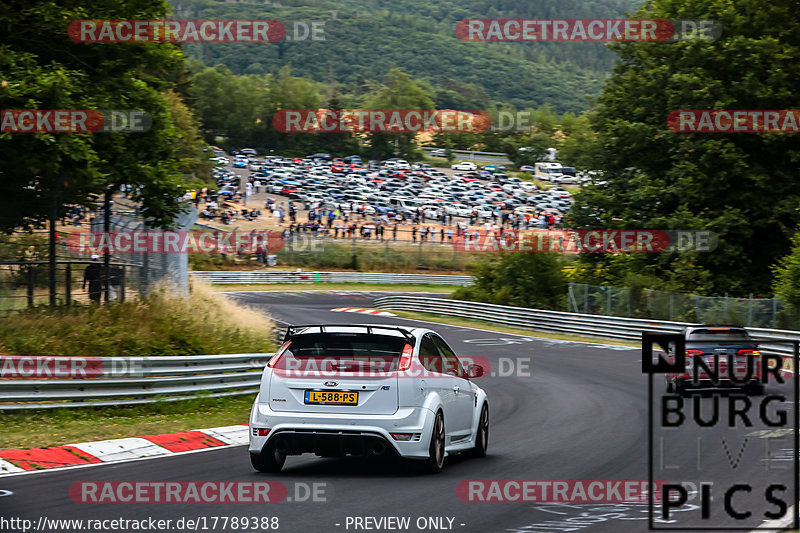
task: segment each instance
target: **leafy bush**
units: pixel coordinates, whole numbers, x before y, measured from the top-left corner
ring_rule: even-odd
[[[457,289],[453,294],[453,298],[505,305],[557,310],[563,310],[566,306],[568,282],[563,270],[563,260],[560,255],[548,253],[509,253],[496,257],[491,257],[478,262],[472,267],[472,272],[476,279],[473,285]]]

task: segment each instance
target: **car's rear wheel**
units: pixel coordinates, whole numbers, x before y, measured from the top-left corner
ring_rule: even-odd
[[[489,433],[489,414],[488,405],[484,403],[481,411],[476,436],[476,444],[472,451],[475,457],[485,457],[487,453]]]
[[[425,469],[430,473],[439,473],[442,469],[444,465],[445,449],[445,433],[444,418],[442,412],[438,411],[435,418],[432,430],[431,439],[429,449],[429,457],[424,462]]]
[[[269,445],[260,453],[250,453],[251,463],[252,465],[257,471],[267,473],[275,473],[280,472],[285,463],[286,455],[277,451],[273,445]]]

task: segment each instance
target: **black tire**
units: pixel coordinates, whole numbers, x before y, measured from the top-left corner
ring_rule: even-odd
[[[485,457],[487,454],[489,434],[489,411],[488,406],[485,402],[482,407],[477,429],[475,446],[472,450],[472,455],[476,457]]]
[[[674,391],[676,394],[683,395],[687,393],[685,381],[682,379],[676,378],[674,382]]]
[[[671,378],[667,378],[666,381],[666,392],[669,393],[674,393],[675,391],[675,386],[673,381]]]
[[[439,473],[443,469],[445,453],[445,435],[444,418],[442,412],[438,411],[435,418],[432,430],[429,451],[429,457],[423,461],[425,471],[429,473]]]
[[[274,446],[268,446],[260,453],[250,453],[251,463],[254,469],[260,472],[269,473],[276,473],[281,471],[286,459],[286,455],[278,452],[274,448]]]

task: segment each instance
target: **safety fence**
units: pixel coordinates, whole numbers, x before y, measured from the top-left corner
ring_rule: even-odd
[[[489,322],[503,325],[547,332],[572,334],[637,342],[641,340],[641,332],[646,331],[676,333],[691,323],[584,314],[506,306],[476,302],[406,295],[379,297],[375,302],[375,308],[395,310],[420,311],[446,316],[465,318]],[[783,330],[756,328],[748,328],[749,332],[762,343],[762,348],[765,352],[792,355],[791,342],[800,341],[800,332]]]
[[[246,354],[154,357],[46,357],[0,356],[0,384],[0,410],[43,409],[113,405],[130,405],[163,401],[173,401],[191,398],[198,393],[211,397],[257,393],[263,369],[273,354],[267,353]]]
[[[783,302],[777,299],[765,298],[738,298],[723,296],[715,297],[647,289],[642,287],[635,288],[627,287],[601,286],[576,283],[570,283],[568,297],[568,310],[576,313],[643,318],[672,321],[737,324],[750,327],[793,328],[800,323]]]
[[[350,272],[307,272],[277,271],[198,271],[189,273],[192,278],[206,281],[213,285],[222,284],[266,284],[289,283],[364,283],[387,284],[420,284],[461,286],[470,284],[473,278],[469,276],[451,275]]]

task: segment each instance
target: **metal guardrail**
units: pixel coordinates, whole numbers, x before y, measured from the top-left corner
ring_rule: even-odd
[[[189,273],[192,278],[204,280],[213,285],[224,284],[260,284],[283,283],[364,283],[387,284],[421,284],[461,286],[470,284],[473,280],[472,276],[420,274],[375,273],[363,272],[303,272],[281,271],[197,271]]]
[[[207,392],[210,397],[257,393],[263,369],[273,353],[221,355],[160,357],[87,357],[99,370],[97,377],[41,379],[24,379],[13,378],[0,380],[0,410],[40,409],[66,407],[85,407],[107,405],[129,405],[162,401],[173,401],[189,399],[197,392]]]
[[[593,337],[617,339],[637,342],[641,340],[641,332],[646,331],[677,333],[685,326],[696,325],[689,323],[582,314],[507,306],[442,298],[435,298],[407,295],[381,297],[375,300],[374,307],[382,309],[416,311],[486,321],[498,324],[548,332],[565,333]],[[793,355],[793,347],[786,341],[800,341],[800,332],[758,328],[746,328],[761,344],[761,348],[764,352],[785,355]]]

